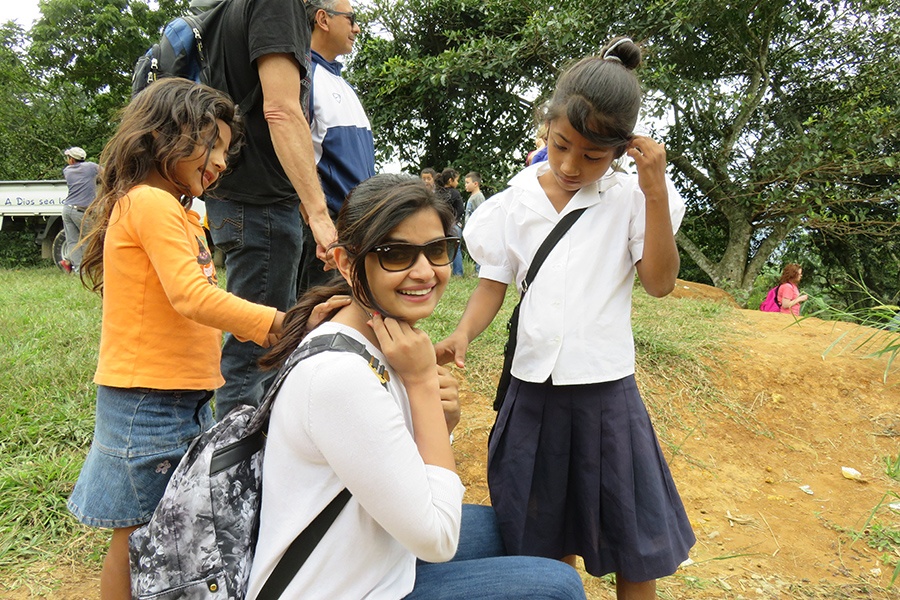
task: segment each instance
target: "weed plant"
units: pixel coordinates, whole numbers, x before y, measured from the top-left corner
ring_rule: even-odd
[[[886,467],[885,471],[888,477],[896,481],[900,482],[900,453],[896,457],[888,456],[882,457]]]
[[[872,358],[887,357],[883,378],[884,383],[887,383],[896,358],[900,355],[900,306],[881,304],[867,291],[863,285],[859,284],[872,302],[870,306],[862,306],[843,310],[828,308],[824,311],[831,319],[857,323],[862,327],[844,332],[825,350],[824,355],[833,350],[839,351],[848,350],[867,353]]]
[[[900,576],[900,521],[897,514],[900,510],[900,495],[892,491],[888,491],[870,512],[861,528],[857,531],[851,531],[847,532],[852,540],[861,540],[871,548],[882,552],[881,558],[882,564],[892,569],[892,577],[889,585],[892,587]]]

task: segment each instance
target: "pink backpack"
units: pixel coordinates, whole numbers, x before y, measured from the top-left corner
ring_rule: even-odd
[[[766,297],[759,307],[761,311],[770,312],[780,312],[781,308],[778,302],[778,291],[781,285],[779,284],[769,290]]]

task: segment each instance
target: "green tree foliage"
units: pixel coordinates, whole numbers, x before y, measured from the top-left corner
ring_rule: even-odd
[[[647,91],[644,127],[666,144],[675,180],[690,208],[677,241],[689,260],[718,286],[748,291],[769,258],[793,230],[812,231],[853,245],[853,235],[890,236],[897,225],[897,206],[900,121],[898,53],[900,28],[897,0],[858,0],[834,3],[815,0],[736,1],[723,4],[716,0],[652,0],[637,6],[591,0],[572,2],[485,0],[375,0],[370,26],[350,67],[373,121],[383,158],[396,151],[405,167],[473,165],[501,185],[531,147],[533,109],[550,94],[557,72],[571,60],[595,52],[614,34],[627,33],[645,47],[645,63],[639,74]]]
[[[30,31],[32,43],[30,52],[35,68],[46,76],[62,79],[79,85],[87,95],[98,102],[98,109],[117,110],[130,96],[130,76],[135,60],[158,38],[162,26],[173,16],[183,11],[186,4],[183,0],[162,0],[154,10],[146,0],[44,0],[41,4],[42,16]]]
[[[0,147],[4,148],[4,152],[0,154],[0,179],[15,179],[15,163],[11,159],[21,141],[19,134],[27,120],[28,107],[21,99],[29,88],[31,81],[30,75],[24,65],[25,32],[13,22],[0,26]]]
[[[187,0],[162,0],[154,10],[146,0],[43,0],[40,5],[42,16],[28,33],[11,23],[0,27],[0,140],[5,151],[0,158],[0,179],[59,179],[64,165],[62,150],[75,144],[84,147],[95,160],[113,130],[116,113],[130,97],[130,77],[134,62],[159,36],[161,26],[173,16],[185,10]]]
[[[350,78],[360,91],[375,132],[380,161],[398,158],[405,168],[415,172],[426,166],[481,171],[487,183],[502,186],[533,147],[535,109],[556,78],[559,60],[595,50],[604,36],[584,36],[581,27],[593,28],[596,18],[584,2],[504,0],[375,0],[369,9],[370,25],[357,40],[357,51],[350,66]]]
[[[898,16],[896,2],[731,2],[725,11],[721,3],[689,0],[649,7],[670,12],[670,24],[649,37],[652,66],[643,81],[661,97],[653,106],[655,115],[669,119],[665,140],[676,177],[689,203],[690,216],[678,237],[679,245],[716,285],[748,290],[770,255],[798,227],[832,240],[858,235],[896,236],[900,122],[898,95]]]

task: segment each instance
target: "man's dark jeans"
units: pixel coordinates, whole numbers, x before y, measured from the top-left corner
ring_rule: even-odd
[[[285,311],[295,304],[297,275],[301,245],[299,202],[289,202],[261,205],[209,198],[206,203],[211,235],[215,245],[224,252],[227,278],[226,290],[242,298]],[[228,332],[223,346],[221,368],[226,384],[215,393],[216,417],[219,421],[231,410],[240,404],[258,405],[274,372],[261,372],[256,362],[266,350],[251,342],[241,342]]]

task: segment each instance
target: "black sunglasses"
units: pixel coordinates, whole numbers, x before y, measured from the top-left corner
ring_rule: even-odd
[[[357,24],[355,12],[349,12],[335,11],[322,8],[326,13],[332,16],[342,16],[347,17],[350,23],[351,28]]]
[[[429,263],[433,266],[444,266],[450,264],[456,256],[460,246],[460,237],[445,237],[420,245],[403,242],[399,242],[384,244],[374,247],[370,252],[375,253],[382,269],[389,272],[396,272],[405,270],[413,266],[420,253],[424,254]]]

